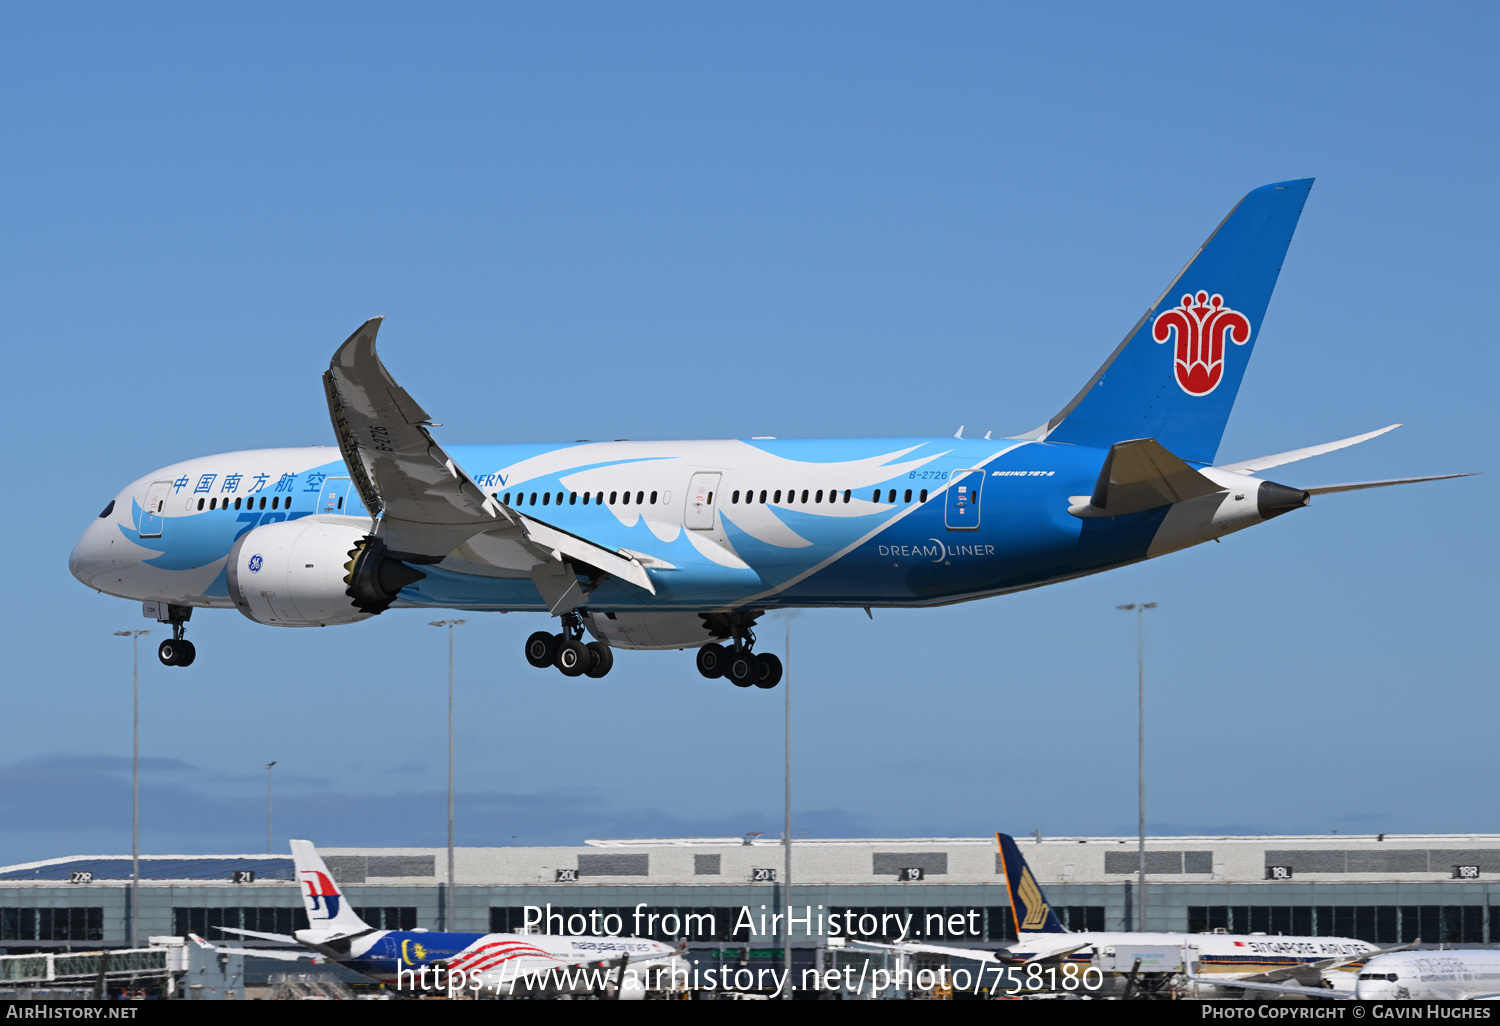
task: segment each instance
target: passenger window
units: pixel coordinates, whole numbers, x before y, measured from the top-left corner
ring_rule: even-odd
[[[852,490],[846,489],[843,494],[843,500],[846,504],[850,502],[852,498]]]
[[[781,490],[775,490],[772,502],[780,505],[781,501],[782,494]]]
[[[904,493],[904,502],[910,503],[912,499],[912,489],[906,489]]]
[[[267,500],[265,496],[262,496],[259,501],[259,508],[263,511],[266,507]]]
[[[201,497],[197,501],[197,508],[200,512],[204,507],[204,501]]]
[[[767,494],[766,490],[761,490],[759,494],[759,500],[760,504],[765,504],[767,499]]]
[[[237,497],[234,501],[233,509],[237,510],[241,508],[241,499]]]
[[[617,492],[612,491],[609,496],[609,504],[614,505],[617,501]]]
[[[928,493],[926,489],[922,489],[920,493],[920,497],[919,501],[925,503],[928,497]]]
[[[507,506],[511,505],[510,501],[511,495],[509,492],[506,492],[501,500]]]
[[[547,506],[549,502],[552,493],[547,493],[543,492],[542,495],[542,505]]]
[[[881,489],[875,489],[872,496],[872,501],[877,503],[880,501]]]
[[[808,490],[804,489],[801,495],[801,502],[804,504],[808,502]]]
[[[815,497],[815,503],[821,503],[823,498],[823,490],[816,490]]]
[[[575,491],[569,494],[569,505],[577,505],[578,495]]]
[[[271,502],[271,509],[275,510],[279,508],[280,496],[273,496]]]
[[[712,506],[713,498],[714,493],[710,491],[707,495],[707,504]]]
[[[895,503],[897,496],[896,489],[890,489],[888,494],[887,503]]]
[[[537,493],[530,493],[529,504],[533,506],[537,505]]]
[[[739,490],[735,490],[732,494],[731,503],[734,504],[738,504],[740,499],[741,492]]]
[[[587,506],[590,502],[590,497],[591,493],[586,491],[583,495],[582,503]]]
[[[650,496],[650,503],[653,505],[657,504],[658,500],[658,492],[653,491]]]
[[[622,494],[622,505],[626,505],[630,504],[630,493],[627,491]]]
[[[337,501],[336,508],[341,510],[344,503],[344,496],[339,494]]]
[[[209,501],[209,509],[214,511],[217,507],[217,499],[212,497]]]
[[[563,503],[564,493],[560,491],[556,495],[556,505],[561,506]]]
[[[601,491],[600,493],[596,493],[595,504],[600,505],[604,504],[604,493]]]
[[[644,500],[644,491],[638,491],[636,497],[636,504],[643,504]]]

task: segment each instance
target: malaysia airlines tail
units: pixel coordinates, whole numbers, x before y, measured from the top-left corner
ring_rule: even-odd
[[[1013,838],[1009,835],[997,832],[1005,878],[1018,933],[1069,933],[1053,911]]]
[[[361,919],[347,903],[312,842],[294,839],[290,841],[296,873],[309,923],[309,940],[316,943],[367,933],[373,929]]]
[[[1212,465],[1299,217],[1314,181],[1309,178],[1266,185],[1249,193],[1233,208],[1075,398],[1041,430],[1044,439],[1106,449],[1121,440],[1151,438],[1181,459],[1203,465]]]

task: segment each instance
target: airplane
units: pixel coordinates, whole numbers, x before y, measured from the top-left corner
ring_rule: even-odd
[[[1450,1000],[1500,1000],[1500,952],[1492,949],[1454,949],[1450,950],[1424,950],[1378,956],[1364,966],[1355,985],[1355,998],[1361,1000],[1386,1000],[1427,999]]]
[[[608,963],[616,995],[624,1000],[644,998],[644,985],[631,986],[626,970],[628,963],[660,964],[678,956],[678,949],[658,941],[635,937],[608,936],[451,932],[416,930],[376,930],[364,922],[348,903],[312,842],[305,840],[290,841],[297,879],[308,918],[308,927],[287,935],[227,927],[216,929],[250,938],[301,945],[306,951],[400,990],[467,993],[511,994],[538,982],[587,986],[590,979],[602,985],[605,976],[560,972],[568,968]],[[306,956],[302,951],[222,948],[216,949],[287,960]]]
[[[617,649],[695,649],[698,672],[743,687],[775,688],[783,671],[775,654],[756,650],[755,623],[770,610],[804,607],[902,608],[942,605],[1028,590],[1179,551],[1282,516],[1325,494],[1464,476],[1447,474],[1299,488],[1260,477],[1262,471],[1366,441],[1401,425],[1257,459],[1215,464],[1220,441],[1312,180],[1303,178],[1255,188],[1235,206],[1073,399],[1037,430],[1004,439],[945,437],[441,445],[430,430],[440,425],[393,379],[376,352],[380,317],[367,321],[337,349],[322,380],[337,446],[254,450],[189,459],[148,473],[119,491],[82,535],[68,561],[75,578],[104,593],[142,601],[144,614],[172,627],[157,654],[164,665],[186,667],[197,655],[184,630],[194,609],[234,609],[259,624],[303,628],[356,623],[395,607],[548,613],[562,629],[534,632],[525,643],[526,660],[573,677],[607,675]]]
[[[998,959],[1012,965],[1058,958],[1083,966],[1113,949],[1174,948],[1182,953],[1177,965],[1193,970],[1185,974],[1192,982],[1208,985],[1209,992],[1260,989],[1325,996],[1319,992],[1326,984],[1343,991],[1352,989],[1354,972],[1369,959],[1389,951],[1355,938],[1212,933],[1070,931],[1060,922],[1012,836],[996,833],[1018,938]]]

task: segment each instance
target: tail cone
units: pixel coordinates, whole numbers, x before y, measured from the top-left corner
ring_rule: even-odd
[[[1299,508],[1306,506],[1310,503],[1311,496],[1308,491],[1293,488],[1265,480],[1259,486],[1256,497],[1258,513],[1263,520],[1267,520]]]

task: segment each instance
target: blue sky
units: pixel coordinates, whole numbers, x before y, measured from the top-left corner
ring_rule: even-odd
[[[145,626],[133,604],[87,592],[65,570],[72,541],[120,486],[162,464],[215,451],[331,442],[319,377],[333,348],[368,316],[384,313],[383,356],[451,442],[691,437],[1009,434],[1035,427],[1069,399],[1239,196],[1270,180],[1317,176],[1219,456],[1241,459],[1405,422],[1379,441],[1276,472],[1289,485],[1494,468],[1495,6],[1257,5],[582,4],[10,6],[1,12],[0,319],[12,386],[1,522],[10,543],[0,862],[128,848],[130,658],[115,630]],[[1222,543],[1034,593],[925,612],[807,612],[763,628],[767,642],[792,630],[797,830],[817,836],[1132,832],[1135,823],[1134,634],[1119,602],[1149,600],[1149,822],[1158,832],[1500,831],[1482,783],[1494,779],[1494,473],[1459,481],[1339,496]],[[395,611],[351,628],[279,631],[226,612],[194,619],[195,666],[167,671],[142,647],[143,849],[152,852],[258,850],[264,845],[264,762],[278,759],[278,844],[441,845],[443,838],[445,639],[419,612]],[[474,616],[458,633],[459,844],[575,843],[585,837],[780,830],[781,697],[698,678],[689,653],[623,653],[607,681],[573,681],[525,665],[520,645],[540,616]]]

